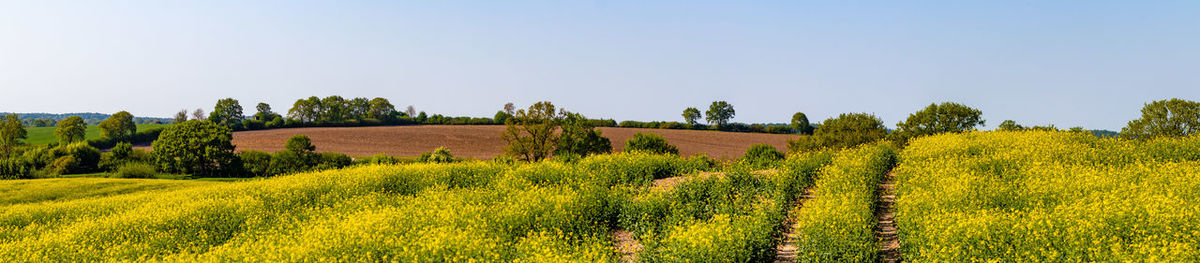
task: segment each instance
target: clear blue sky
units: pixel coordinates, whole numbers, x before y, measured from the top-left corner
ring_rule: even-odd
[[[991,129],[1007,118],[1023,123],[1119,130],[1147,101],[1175,97],[1200,101],[1200,1],[851,1],[804,2],[800,1],[469,1],[34,1],[0,1],[0,111],[31,112],[129,111],[140,116],[169,116],[182,108],[210,110],[218,98],[238,98],[250,114],[256,102],[265,101],[284,113],[295,99],[310,96],[387,97],[399,108],[410,104],[421,110],[452,115],[489,116],[510,100],[522,106],[544,99],[590,117],[623,120],[679,120],[683,107],[705,108],[712,100],[727,100],[736,107],[738,122],[786,122],[794,111],[806,112],[816,122],[843,112],[874,112],[890,126],[931,102],[956,101],[982,109]]]

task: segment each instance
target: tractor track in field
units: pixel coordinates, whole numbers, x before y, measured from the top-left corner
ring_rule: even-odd
[[[784,228],[783,237],[784,240],[776,247],[776,263],[787,263],[796,262],[797,255],[796,238],[792,233],[796,228],[796,219],[799,213],[802,212],[803,205],[806,201],[815,197],[815,188],[809,187],[792,207],[796,213],[789,214],[787,218],[783,224]]]
[[[876,237],[879,242],[879,249],[878,253],[880,262],[890,263],[901,262],[902,260],[899,249],[900,244],[894,219],[894,210],[895,192],[894,173],[890,170],[884,177],[876,191],[878,195],[875,212],[875,215],[878,221],[875,232]]]

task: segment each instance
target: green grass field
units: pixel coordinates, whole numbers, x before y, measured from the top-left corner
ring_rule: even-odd
[[[44,145],[58,141],[54,134],[55,127],[27,127],[27,138],[25,139],[25,143],[31,145]],[[86,132],[86,139],[94,139],[100,137],[100,131],[97,125],[88,125]],[[156,128],[161,128],[170,126],[172,124],[139,124],[137,129],[140,131]]]

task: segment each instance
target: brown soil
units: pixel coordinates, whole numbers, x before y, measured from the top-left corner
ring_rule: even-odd
[[[894,173],[888,172],[876,191],[879,195],[879,200],[876,206],[875,216],[879,219],[876,229],[876,236],[880,243],[879,253],[880,257],[880,262],[892,263],[899,262],[901,259],[899,248],[899,241],[896,226],[894,222],[894,209],[893,207],[895,199],[894,190]]]
[[[637,262],[637,254],[643,247],[633,236],[632,232],[622,229],[617,229],[613,231],[612,236],[616,243],[616,248],[621,254],[621,262]]]
[[[287,139],[294,135],[303,134],[309,136],[319,152],[337,152],[355,156],[368,156],[382,153],[395,156],[417,156],[441,146],[447,146],[456,157],[487,159],[503,154],[506,143],[500,138],[505,126],[495,125],[415,125],[409,126],[347,127],[327,128],[297,128],[234,132],[233,144],[240,150],[256,150],[272,152],[282,150]],[[685,130],[618,128],[602,127],[602,134],[611,140],[615,152],[624,149],[624,142],[638,132],[647,132],[662,135],[672,144],[678,147],[681,155],[687,156],[702,153],[714,158],[723,159],[740,158],[751,145],[762,143],[770,144],[782,151],[786,150],[787,140],[797,138],[793,135]]]
[[[794,206],[796,208],[788,212],[791,212],[783,225],[785,226],[783,235],[784,241],[777,246],[776,257],[775,263],[787,263],[796,262],[797,250],[795,237],[792,233],[797,226],[795,220],[798,215],[797,211],[802,207],[804,202],[811,199],[815,196],[815,189],[809,187],[803,194]]]

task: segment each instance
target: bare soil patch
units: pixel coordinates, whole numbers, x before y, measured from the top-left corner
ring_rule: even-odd
[[[808,188],[803,194],[795,203],[792,210],[789,210],[789,214],[783,225],[784,226],[783,235],[784,240],[777,246],[775,263],[787,263],[796,262],[798,249],[796,245],[796,238],[792,232],[797,226],[796,220],[802,208],[805,201],[812,199],[815,195],[815,188]]]
[[[368,156],[382,153],[395,156],[417,156],[441,146],[448,147],[455,156],[482,159],[487,159],[503,154],[506,143],[500,138],[505,126],[497,125],[415,125],[408,126],[344,127],[322,128],[297,128],[234,132],[233,144],[240,150],[256,150],[272,152],[282,150],[287,139],[294,135],[303,134],[309,136],[319,152],[337,152],[355,156]],[[664,136],[668,142],[678,147],[681,155],[688,156],[702,153],[714,158],[723,159],[740,158],[752,144],[767,143],[782,151],[786,150],[787,140],[797,138],[793,135],[686,130],[646,129],[601,127],[602,134],[611,140],[615,151],[623,150],[624,142],[639,132],[655,133]]]
[[[894,222],[894,203],[895,199],[894,188],[894,176],[893,172],[889,171],[877,189],[879,196],[876,206],[875,216],[879,219],[877,225],[875,232],[880,244],[879,252],[880,262],[893,263],[901,261],[899,246],[900,246],[896,226]]]

